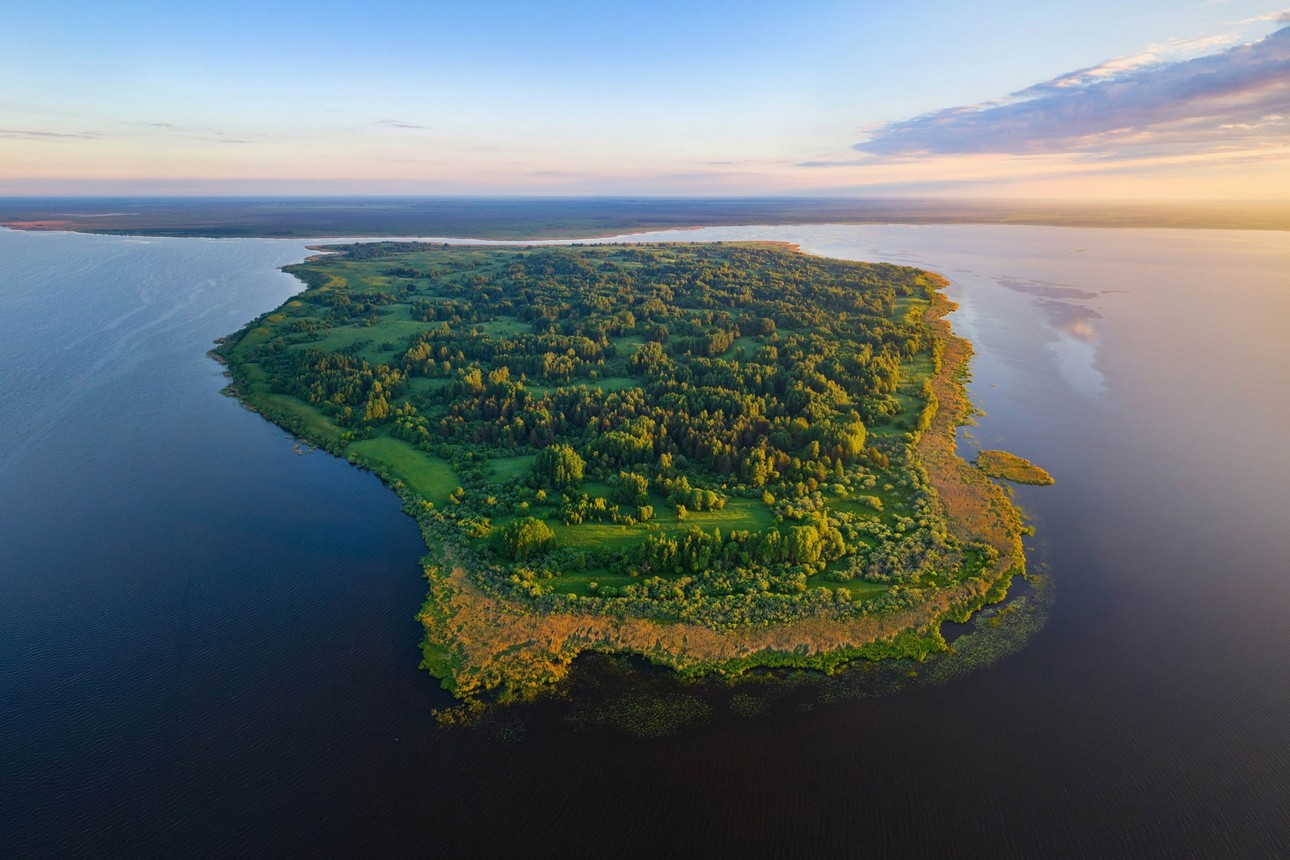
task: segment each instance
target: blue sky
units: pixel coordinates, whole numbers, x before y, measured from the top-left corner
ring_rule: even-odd
[[[1011,2],[589,3],[253,3],[73,2],[8,0],[2,21],[5,48],[0,60],[0,194],[97,193],[903,194],[1290,198],[1290,32],[1283,6],[1250,0],[1187,2]]]

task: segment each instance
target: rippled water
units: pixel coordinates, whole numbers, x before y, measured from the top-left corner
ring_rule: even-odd
[[[1285,539],[1290,492],[1283,440],[1290,428],[1290,352],[1281,333],[1290,305],[1290,240],[1278,233],[1001,227],[821,227],[727,228],[657,235],[682,240],[769,238],[799,242],[810,252],[921,265],[950,277],[954,326],[977,345],[972,394],[986,412],[963,447],[1004,447],[1046,466],[1059,483],[1016,492],[1039,529],[1034,556],[1047,567],[1055,599],[1025,647],[988,667],[936,684],[890,685],[888,693],[856,700],[842,678],[800,690],[755,683],[745,693],[677,687],[664,675],[595,667],[580,673],[579,690],[696,699],[695,725],[670,739],[643,739],[579,720],[575,701],[525,708],[475,731],[436,730],[428,712],[448,701],[416,667],[419,535],[380,482],[325,454],[295,455],[287,435],[220,395],[220,368],[203,355],[212,340],[283,301],[298,285],[275,268],[305,256],[302,242],[158,240],[0,232],[0,853],[72,856],[283,854],[602,856],[645,854],[853,855],[867,849],[912,855],[1097,856],[1270,856],[1290,845],[1290,628]]]

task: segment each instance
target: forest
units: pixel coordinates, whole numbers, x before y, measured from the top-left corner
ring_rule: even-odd
[[[911,267],[828,260],[765,244],[531,246],[485,248],[386,242],[337,246],[289,270],[306,284],[304,292],[227,339],[217,348],[243,401],[306,440],[378,473],[400,493],[428,539],[431,584],[444,563],[467,571],[470,591],[522,614],[682,623],[728,632],[816,619],[843,621],[889,615],[972,581],[987,580],[1001,553],[988,539],[953,528],[920,456],[918,442],[931,427],[940,405],[933,382],[943,376],[947,335],[926,318],[943,280]],[[455,611],[434,587],[427,611],[427,662],[464,668],[471,632],[443,621]]]

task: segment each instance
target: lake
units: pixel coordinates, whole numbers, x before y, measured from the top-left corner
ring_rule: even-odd
[[[665,673],[593,659],[576,671],[570,700],[522,707],[472,729],[439,729],[430,712],[451,702],[418,665],[421,536],[377,479],[323,453],[297,453],[289,436],[222,395],[222,369],[204,354],[214,340],[280,303],[301,285],[276,269],[306,257],[305,242],[0,233],[0,854],[8,856],[631,856],[644,855],[857,856],[1272,856],[1290,847],[1290,549],[1290,474],[1283,440],[1290,432],[1290,241],[1284,233],[967,226],[721,227],[629,237],[688,241],[778,239],[818,254],[919,265],[950,277],[954,328],[976,345],[970,393],[984,412],[960,447],[1006,448],[1047,468],[1058,484],[1016,490],[1038,533],[1029,545],[1043,588],[1023,590],[1030,625],[978,664],[864,669],[842,678],[762,678],[742,687],[676,685]],[[643,737],[615,728],[614,707],[674,701],[682,724],[666,738]],[[958,642],[987,641],[994,626],[982,624]]]

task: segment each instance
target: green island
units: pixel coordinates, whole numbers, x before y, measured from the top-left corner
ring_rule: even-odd
[[[473,247],[386,242],[319,248],[329,252],[286,269],[307,284],[304,291],[220,342],[213,354],[228,365],[230,394],[306,441],[378,474],[398,493],[426,539],[423,665],[461,700],[525,698],[561,679],[581,652],[632,653],[688,676],[783,666],[832,670],[851,660],[925,656],[947,648],[939,627],[1002,599],[1013,576],[1025,572],[1021,518],[1003,489],[955,453],[955,431],[972,412],[963,387],[971,347],[949,330],[943,278],[914,268],[819,258],[769,243]]]
[[[1005,451],[993,450],[980,450],[976,459],[978,466],[986,475],[1011,481],[1015,483],[1037,485],[1050,485],[1054,483],[1052,476],[1041,467],[1026,459]]]

